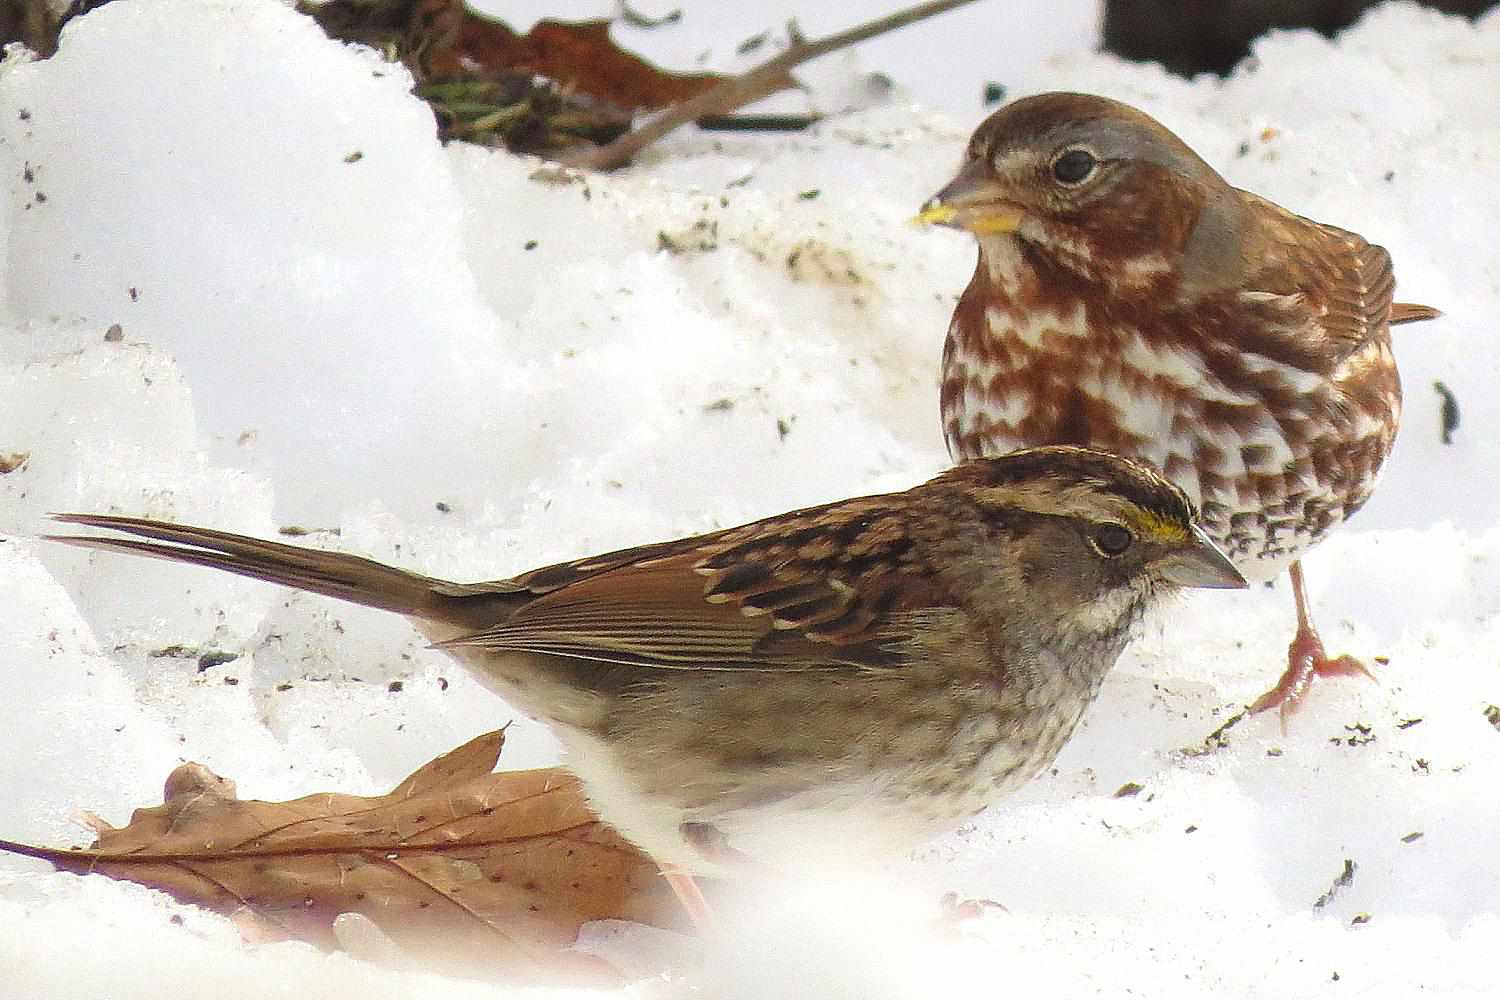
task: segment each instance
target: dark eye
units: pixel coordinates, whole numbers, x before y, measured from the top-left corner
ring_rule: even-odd
[[[1052,166],[1054,177],[1060,182],[1067,185],[1075,185],[1081,183],[1092,174],[1097,164],[1095,157],[1085,149],[1075,148],[1065,152],[1055,159]]]
[[[1130,548],[1134,540],[1132,533],[1126,527],[1113,523],[1109,523],[1098,526],[1092,537],[1092,544],[1100,554],[1109,557],[1118,557]]]

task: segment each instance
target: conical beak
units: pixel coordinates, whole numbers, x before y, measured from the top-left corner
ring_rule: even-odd
[[[1012,233],[1020,226],[1025,214],[1023,207],[1004,198],[1001,188],[991,178],[988,164],[981,159],[968,162],[953,180],[925,203],[920,213],[912,219],[913,224],[942,225],[966,230],[977,235]]]
[[[1154,562],[1153,569],[1158,577],[1172,584],[1183,587],[1244,589],[1248,584],[1244,577],[1198,526],[1193,526],[1191,543],[1166,554]]]

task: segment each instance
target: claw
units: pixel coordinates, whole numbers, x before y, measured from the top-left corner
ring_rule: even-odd
[[[1298,631],[1288,650],[1288,666],[1276,685],[1256,699],[1248,708],[1252,714],[1279,707],[1283,726],[1300,707],[1315,677],[1362,676],[1374,680],[1374,674],[1358,659],[1348,655],[1329,658],[1318,635],[1311,628]]]
[[[1248,707],[1252,714],[1279,707],[1283,730],[1291,717],[1300,706],[1315,677],[1360,676],[1375,680],[1375,676],[1360,660],[1348,655],[1329,658],[1308,614],[1300,563],[1294,563],[1290,570],[1298,615],[1298,629],[1288,649],[1288,666],[1276,685],[1262,695]]]

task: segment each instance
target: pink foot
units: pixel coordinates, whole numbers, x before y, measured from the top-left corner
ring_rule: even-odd
[[[949,924],[956,925],[979,919],[989,912],[1010,913],[1003,904],[991,899],[960,898],[956,892],[948,891],[940,897],[939,904],[942,922]]]
[[[1315,677],[1362,676],[1373,680],[1374,676],[1360,660],[1347,655],[1329,659],[1317,634],[1310,626],[1300,627],[1288,650],[1288,667],[1276,685],[1258,698],[1250,707],[1252,714],[1279,707],[1283,723],[1296,711]]]

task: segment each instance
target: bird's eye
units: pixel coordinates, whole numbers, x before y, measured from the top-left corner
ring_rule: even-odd
[[[1065,151],[1053,161],[1052,170],[1054,177],[1061,183],[1069,186],[1080,184],[1093,174],[1098,162],[1092,153],[1082,148],[1073,148]]]
[[[1121,555],[1133,545],[1134,537],[1130,531],[1121,525],[1107,522],[1096,529],[1091,540],[1093,547],[1103,556],[1113,558]]]

